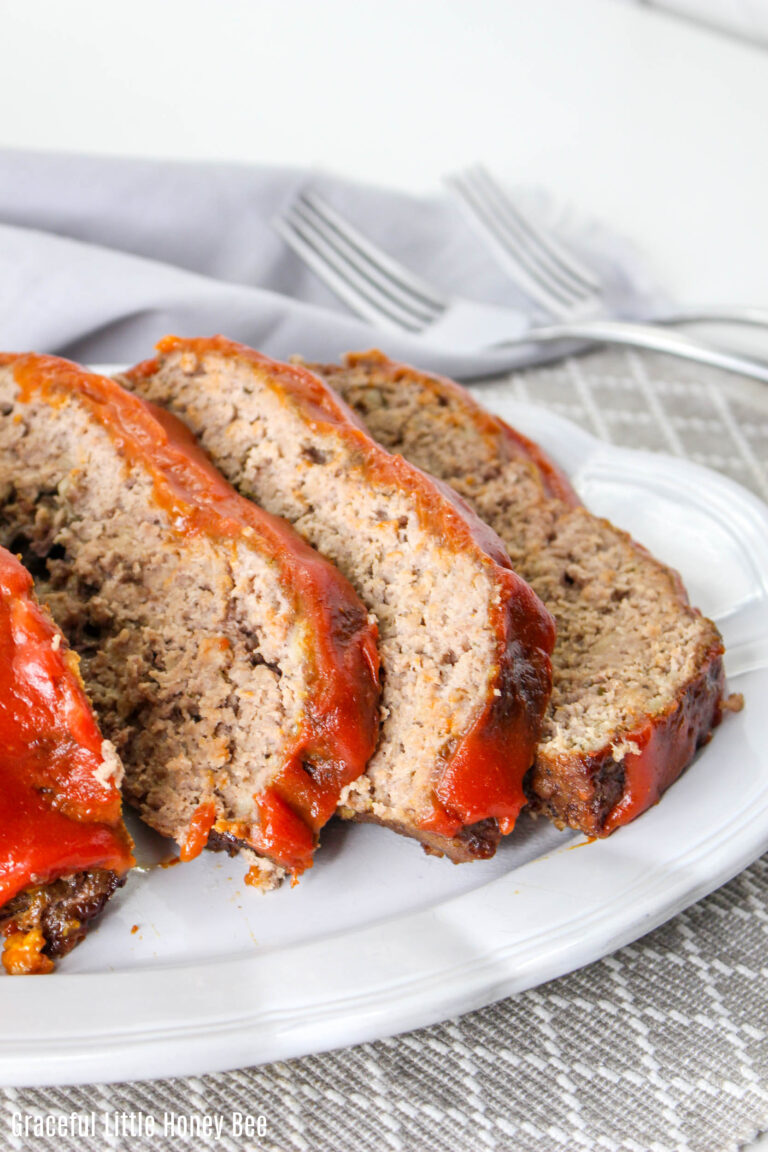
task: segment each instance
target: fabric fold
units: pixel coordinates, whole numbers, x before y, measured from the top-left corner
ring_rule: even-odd
[[[530,304],[488,254],[459,209],[447,196],[420,197],[371,187],[304,170],[0,151],[0,343],[4,348],[64,354],[87,362],[123,362],[145,357],[163,334],[208,335],[218,332],[253,345],[280,359],[297,352],[311,359],[334,359],[347,349],[381,346],[391,356],[463,379],[492,376],[539,358],[529,348],[458,354],[422,338],[384,332],[356,317],[286,245],[271,224],[303,187],[313,187],[360,230],[443,292],[521,310],[536,320]],[[539,217],[588,254],[606,283],[606,311],[633,316],[648,314],[659,299],[637,259],[625,245],[596,226],[568,220],[545,196],[527,194]]]

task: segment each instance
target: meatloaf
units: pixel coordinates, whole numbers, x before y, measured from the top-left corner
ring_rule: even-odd
[[[131,841],[121,819],[120,784],[123,770],[113,745],[102,736],[80,679],[77,659],[48,614],[34,599],[32,578],[12,554],[0,548],[0,931],[5,937],[2,964],[11,975],[50,972],[54,958],[64,955],[83,939],[90,925],[133,864]]]
[[[384,824],[457,861],[492,855],[500,834],[509,832],[525,799],[521,782],[532,761],[550,688],[550,654],[554,637],[552,621],[528,586],[515,574],[497,537],[448,489],[375,443],[335,394],[305,369],[279,364],[247,348],[219,337],[208,340],[163,340],[158,358],[135,368],[126,377],[127,386],[181,415],[224,474],[241,492],[290,520],[304,537],[341,568],[378,620],[383,681],[381,740],[365,774],[346,789],[340,808],[342,816]]]
[[[583,509],[565,477],[536,446],[478,405],[467,392],[450,380],[422,373],[371,352],[347,356],[344,366],[313,366],[343,397],[382,444],[452,485],[500,535],[518,572],[530,583],[557,621],[557,641],[553,659],[553,691],[535,761],[525,784],[533,807],[560,823],[594,836],[606,835],[646,810],[678,776],[719,720],[723,690],[722,643],[715,625],[690,606],[680,578],[619,529]]]
[[[206,846],[251,852],[255,882],[298,872],[310,865],[320,829],[336,809],[341,790],[361,773],[375,745],[378,728],[378,662],[375,627],[348,582],[284,522],[238,496],[208,461],[183,425],[107,380],[54,357],[5,355],[0,364],[0,542],[22,554],[36,577],[38,592],[82,659],[82,673],[107,736],[114,742],[125,764],[124,794],[150,826],[180,842],[182,859],[190,859]]]

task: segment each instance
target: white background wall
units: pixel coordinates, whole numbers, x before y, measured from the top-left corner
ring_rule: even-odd
[[[768,250],[768,53],[647,8],[605,0],[213,0],[131,0],[130,5],[91,0],[0,0],[0,36],[4,48],[0,82],[0,145],[321,165],[356,177],[411,189],[436,187],[441,174],[480,158],[516,181],[542,184],[635,238],[648,251],[664,276],[684,297],[768,303],[765,254]]]
[[[753,42],[758,42],[768,46],[768,0],[639,0],[709,25]]]

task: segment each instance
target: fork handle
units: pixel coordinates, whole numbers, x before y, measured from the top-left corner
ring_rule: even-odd
[[[523,335],[508,341],[500,341],[498,346],[505,346],[580,340],[597,343],[640,348],[660,352],[716,367],[768,383],[768,363],[716,349],[705,343],[683,334],[655,326],[608,320],[572,321],[565,324],[531,328]]]
[[[654,323],[666,325],[677,325],[707,323],[768,327],[768,309],[751,306],[716,306],[678,308],[674,311],[654,317]]]

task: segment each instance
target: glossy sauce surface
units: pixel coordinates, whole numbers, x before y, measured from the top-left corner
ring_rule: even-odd
[[[32,598],[32,579],[14,556],[0,548],[0,907],[31,884],[42,884],[71,873],[97,867],[124,873],[133,863],[129,838],[122,825],[120,793],[113,779],[102,782],[95,776],[103,763],[102,738],[78,676],[76,662],[49,617]]]
[[[627,738],[637,746],[637,752],[628,752],[624,758],[625,779],[623,796],[609,813],[601,834],[606,835],[627,824],[659,800],[662,794],[675,780],[692,759],[698,747],[709,739],[712,729],[720,723],[722,712],[721,702],[724,684],[721,657],[723,649],[721,645],[712,650],[709,669],[692,682],[683,693],[679,702],[645,724]]]
[[[496,670],[485,701],[479,695],[477,716],[444,765],[418,823],[425,830],[452,838],[465,826],[494,816],[504,833],[510,832],[525,801],[522,780],[532,762],[551,685],[550,655],[555,642],[552,618],[527,584],[516,575],[500,539],[449,486],[428,475],[398,455],[392,455],[375,442],[346,403],[307,368],[279,363],[241,344],[220,336],[204,339],[165,338],[157,347],[161,355],[189,351],[199,358],[212,354],[250,365],[264,373],[262,380],[286,403],[296,405],[313,430],[322,433],[331,429],[345,440],[365,479],[373,485],[408,491],[422,523],[430,533],[439,532],[448,544],[475,554],[496,586],[492,621],[496,638]],[[130,371],[138,377],[158,371],[159,361],[150,361]]]
[[[527,804],[522,781],[533,760],[538,730],[531,717],[544,714],[551,674],[550,656],[555,637],[554,624],[548,615],[542,616],[540,603],[532,590],[510,571],[500,573],[500,581],[507,586],[507,595],[500,597],[494,608],[494,621],[497,638],[498,663],[494,686],[483,710],[459,743],[436,786],[432,812],[423,819],[421,826],[448,836],[456,834],[461,828],[489,817],[495,818],[503,836],[513,831],[519,811]]]
[[[304,721],[272,786],[255,797],[254,821],[239,828],[250,845],[297,873],[310,866],[318,832],[335,810],[341,788],[361,774],[374,749],[378,731],[379,664],[376,629],[350,586],[340,573],[301,539],[288,523],[239,496],[217,471],[184,424],[174,416],[128,392],[113,380],[86,372],[72,363],[49,356],[0,357],[0,364],[12,363],[22,403],[38,397],[57,407],[75,399],[84,404],[112,438],[122,455],[151,473],[156,499],[181,537],[200,534],[259,548],[279,570],[281,583],[298,616],[309,622],[312,641],[305,652],[312,684],[312,698],[304,712]],[[186,839],[191,851],[200,845],[203,826],[196,814]],[[233,831],[235,826],[218,817],[205,828],[205,837],[214,825],[220,831]],[[308,771],[303,764],[320,762],[320,771]]]
[[[623,793],[596,832],[605,836],[635,818],[656,802],[694,756],[698,743],[707,738],[711,727],[719,722],[723,686],[721,656],[722,646],[716,645],[706,661],[707,671],[684,689],[678,702],[657,716],[646,719],[635,729],[622,737],[638,749],[625,755],[623,762]],[[456,412],[484,438],[490,460],[523,457],[535,467],[544,495],[561,501],[569,508],[578,507],[581,502],[566,476],[538,445],[496,416],[482,408],[464,388],[447,378],[430,375],[392,361],[376,350],[348,354],[344,360],[349,367],[373,365],[375,371],[394,383],[416,377],[427,395],[443,402],[449,396]],[[591,779],[613,755],[609,746],[588,764],[574,765],[568,771],[583,773],[585,803],[589,803],[593,792]],[[678,597],[687,604],[687,594],[679,573],[670,572]],[[633,541],[633,546],[640,554],[651,555],[641,545]],[[334,366],[328,368],[332,380]]]

